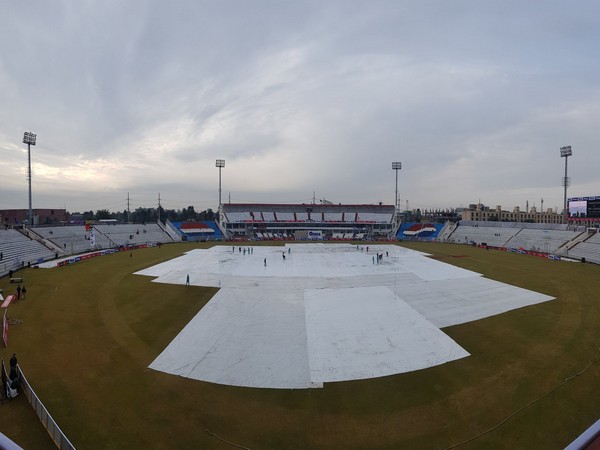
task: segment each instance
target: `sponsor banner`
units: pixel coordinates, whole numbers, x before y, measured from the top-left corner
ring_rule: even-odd
[[[5,309],[3,319],[3,340],[6,348],[7,346],[8,348],[8,332],[9,324],[7,318],[7,310],[9,309]]]
[[[561,261],[561,257],[556,255],[549,254],[544,252],[529,250],[525,250],[522,248],[517,249],[515,248],[507,248],[503,247],[487,246],[488,249],[492,249],[516,253],[523,254],[545,258],[552,259],[552,260]],[[483,245],[479,247],[485,248]]]
[[[107,249],[109,250],[104,250],[86,254],[80,255],[64,260],[57,262],[57,266],[60,267],[64,266],[96,257],[108,254],[114,253],[118,250],[112,249]]]
[[[95,253],[85,254],[80,256],[80,259],[83,260],[89,259],[95,257],[100,256],[103,254],[100,252],[93,252]]]
[[[323,238],[322,231],[320,230],[314,230],[316,231],[311,230],[309,231],[308,232],[308,239],[311,240],[322,240]]]
[[[128,247],[123,247],[119,249],[111,249],[101,250],[94,252],[86,254],[76,256],[60,261],[56,263],[58,267],[64,266],[78,262],[87,260],[96,257],[109,254],[115,253],[119,251],[125,250],[129,250],[135,248],[145,248],[153,245],[144,244]]]
[[[130,244],[126,246],[119,247],[118,250],[112,249],[109,251],[112,253],[118,251],[128,251],[134,249],[147,248],[148,246],[148,244],[140,244],[136,245]]]

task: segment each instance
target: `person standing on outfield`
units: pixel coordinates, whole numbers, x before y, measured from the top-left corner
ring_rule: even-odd
[[[20,285],[18,285],[17,288],[17,300],[20,300],[21,296],[21,292],[22,290]]]
[[[189,286],[190,284],[190,278],[189,274],[187,274],[186,281],[186,286]]]
[[[23,300],[27,299],[26,298],[26,288],[24,285],[21,290],[21,292]]]

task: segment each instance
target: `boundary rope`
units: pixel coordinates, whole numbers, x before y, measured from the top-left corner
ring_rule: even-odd
[[[222,438],[216,434],[206,429],[206,432],[210,435],[225,443],[234,447],[239,448],[245,450],[251,450],[250,448],[240,445],[234,443],[226,440]]]
[[[558,385],[554,388],[537,398],[528,403],[511,414],[497,424],[490,428],[475,436],[461,442],[445,448],[445,450],[450,450],[471,442],[495,430],[504,424],[516,415],[559,389],[570,381],[580,376],[585,372],[600,359],[600,347],[599,347],[595,358],[582,370],[574,375],[566,378]]]

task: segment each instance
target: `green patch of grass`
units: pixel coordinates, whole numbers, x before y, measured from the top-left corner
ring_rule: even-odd
[[[324,389],[290,391],[240,388],[200,382],[152,371],[146,368],[213,295],[217,289],[166,285],[132,273],[197,248],[208,248],[208,244],[187,243],[133,251],[132,256],[124,252],[57,269],[28,269],[21,272],[28,290],[28,299],[9,308],[10,316],[24,322],[10,329],[10,348],[1,352],[6,361],[14,351],[37,393],[77,448],[111,449],[132,448],[229,448],[205,430],[252,449],[357,448],[421,449],[443,448],[480,434],[585,367],[600,346],[598,299],[600,285],[599,266],[558,262],[527,256],[451,244],[403,243],[406,247],[430,253],[441,261],[484,274],[488,278],[555,296],[555,300],[443,330],[472,356],[429,369],[376,379],[327,384]],[[598,418],[597,389],[600,379],[600,368],[596,366],[514,417],[503,426],[460,448],[562,448]],[[20,421],[7,434],[27,448],[52,448],[32,413],[21,407],[24,402],[5,403]],[[5,278],[0,284],[8,292]]]

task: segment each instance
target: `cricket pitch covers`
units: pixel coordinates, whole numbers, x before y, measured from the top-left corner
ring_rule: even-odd
[[[289,244],[284,247],[238,247],[216,246],[206,250],[193,250],[183,256],[136,273],[154,277],[157,283],[185,284],[188,274],[191,285],[219,287],[219,291],[152,363],[149,368],[180,376],[221,384],[249,387],[297,389],[322,387],[323,383],[379,377],[427,368],[469,356],[468,352],[439,329],[554,299],[546,295],[486,279],[479,274],[427,258],[425,254],[392,245],[353,246],[349,244]]]

